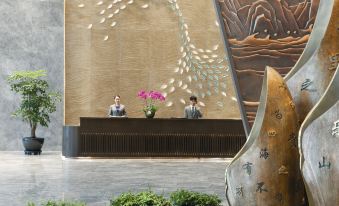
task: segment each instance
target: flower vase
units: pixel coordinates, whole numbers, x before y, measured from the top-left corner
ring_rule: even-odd
[[[155,111],[153,110],[146,110],[145,113],[146,118],[150,118],[148,119],[154,118],[155,114]]]

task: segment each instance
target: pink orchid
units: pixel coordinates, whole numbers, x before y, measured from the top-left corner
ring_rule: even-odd
[[[145,105],[143,110],[146,112],[147,110],[151,110],[156,111],[158,109],[156,105],[155,107],[155,100],[164,101],[165,101],[165,98],[160,92],[156,91],[151,91],[147,92],[144,90],[140,90],[137,96],[142,99],[144,100]]]

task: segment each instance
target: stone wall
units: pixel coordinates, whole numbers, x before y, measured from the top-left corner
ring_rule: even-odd
[[[48,80],[52,89],[57,90],[63,93],[64,65],[64,16],[63,14],[64,4],[63,0],[1,0],[0,7],[0,88],[0,150],[17,150],[22,151],[23,147],[21,142],[21,138],[30,135],[29,125],[17,118],[11,117],[11,113],[18,106],[19,96],[11,92],[5,78],[15,70],[29,70],[46,69],[48,73]],[[48,128],[37,127],[37,136],[46,138],[43,150],[61,150],[61,144],[63,117],[63,103],[59,103],[57,107],[57,111],[51,115],[51,122]]]

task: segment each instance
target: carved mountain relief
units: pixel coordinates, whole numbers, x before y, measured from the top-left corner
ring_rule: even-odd
[[[222,10],[222,14],[227,34],[227,38],[232,39],[242,40],[249,36],[254,34],[256,38],[262,38],[279,39],[290,36],[295,37],[299,37],[310,33],[310,28],[313,24],[315,19],[315,14],[320,0],[305,0],[292,4],[296,1],[280,0],[259,0],[255,1],[239,0],[232,0],[228,1],[222,0],[218,0]]]
[[[238,83],[238,91],[243,101],[244,110],[243,118],[249,129],[253,123],[256,113],[265,66],[273,66],[283,77],[287,74],[297,61],[301,54],[307,42],[314,23],[316,12],[319,4],[319,0],[222,0],[216,0],[217,5],[220,9],[224,30],[224,34],[229,46],[234,65],[234,69]]]

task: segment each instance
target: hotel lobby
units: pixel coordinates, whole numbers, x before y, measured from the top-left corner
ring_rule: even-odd
[[[0,174],[0,206],[62,206],[132,206],[182,206],[186,205],[213,206],[257,206],[274,205],[295,206],[339,205],[339,168],[337,164],[339,140],[339,42],[339,0],[68,0],[2,0],[0,4],[0,70]]]

